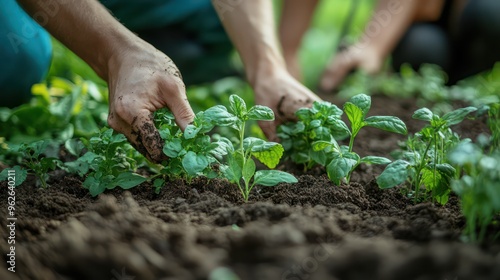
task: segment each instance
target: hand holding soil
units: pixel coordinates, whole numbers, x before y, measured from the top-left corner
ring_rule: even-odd
[[[187,100],[185,88],[180,72],[171,59],[159,51],[149,47],[137,51],[124,54],[117,63],[113,64],[114,68],[110,69],[109,85],[110,97],[108,124],[117,131],[123,133],[135,148],[153,162],[159,162],[166,158],[162,151],[163,142],[153,122],[152,112],[167,106],[174,115],[178,125],[183,129],[193,120],[194,114]]]

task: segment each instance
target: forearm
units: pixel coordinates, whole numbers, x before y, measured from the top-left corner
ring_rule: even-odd
[[[36,0],[17,0],[27,12],[55,37],[73,51],[90,65],[95,70],[98,75],[107,81],[109,68],[113,61],[114,56],[119,55],[124,49],[128,47],[132,48],[139,40],[136,36],[122,25],[96,0],[48,0],[44,1]]]
[[[290,56],[295,56],[299,49],[304,34],[308,28],[318,2],[318,0],[287,0],[283,2],[283,11],[281,16],[279,32],[279,36],[285,57]]]
[[[222,0],[212,0],[213,3],[223,23],[225,28],[242,59],[244,64],[248,81],[253,85],[257,83],[260,77],[264,77],[270,75],[277,71],[286,71],[286,67],[277,41],[273,11],[272,1],[266,0],[247,0],[237,1],[228,11],[227,6],[220,5]]]
[[[375,53],[381,57],[385,57],[392,51],[408,29],[416,21],[438,19],[443,5],[443,0],[413,0],[409,1],[399,0],[380,0],[377,4],[374,14],[368,23],[362,38],[357,46],[364,47],[369,46]]]

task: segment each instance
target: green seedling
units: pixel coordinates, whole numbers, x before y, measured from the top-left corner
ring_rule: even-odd
[[[316,141],[330,141],[331,137],[338,140],[345,139],[349,134],[349,130],[341,118],[343,111],[335,105],[328,102],[314,102],[312,108],[301,108],[296,113],[298,121],[293,123],[289,123],[282,125],[278,128],[278,135],[284,148],[286,156],[295,163],[304,165],[304,172],[319,164],[325,165],[326,159],[324,152],[312,149],[312,144]]]
[[[472,242],[481,242],[485,239],[488,226],[493,223],[495,215],[500,214],[500,190],[498,182],[500,181],[500,151],[496,150],[487,155],[483,153],[481,148],[469,141],[463,141],[449,153],[449,161],[464,170],[461,178],[452,180],[452,189],[460,197],[462,212],[466,219],[465,236]],[[500,237],[498,233],[494,238]]]
[[[441,117],[433,113],[428,108],[422,108],[416,111],[413,115],[414,119],[425,121],[429,123],[422,130],[411,137],[409,137],[399,159],[389,164],[383,172],[377,179],[378,186],[383,189],[395,187],[409,180],[412,190],[407,193],[412,196],[417,203],[421,198],[421,188],[424,187],[433,200],[438,202],[444,205],[448,201],[451,179],[457,176],[457,172],[455,168],[447,162],[446,156],[449,150],[459,143],[460,137],[452,131],[450,127],[459,123],[470,113],[477,109],[474,107],[466,107],[449,112]]]
[[[491,151],[496,150],[500,148],[500,103],[494,103],[487,106],[488,108],[488,125],[491,133],[491,137],[490,146]]]
[[[16,181],[15,186],[22,184],[27,177],[28,172],[33,172],[37,179],[37,185],[40,184],[44,188],[48,188],[47,181],[49,177],[48,171],[55,170],[60,161],[56,157],[57,144],[53,141],[49,140],[41,140],[28,144],[22,144],[11,147],[11,151],[16,154],[20,159],[20,165],[14,166],[13,168],[16,172]],[[6,180],[8,175],[8,169],[4,169],[0,175],[0,180]],[[26,169],[22,168],[26,166]]]
[[[265,165],[270,168],[275,168],[279,162],[283,154],[283,147],[278,143],[270,142],[257,138],[244,136],[246,122],[251,120],[258,121],[270,121],[274,120],[274,114],[270,108],[258,105],[248,108],[243,99],[236,95],[231,95],[229,110],[224,113],[227,119],[232,121],[231,127],[237,131],[239,135],[239,141],[236,147],[228,147],[227,164],[222,164],[220,168],[224,177],[230,181],[237,184],[242,194],[245,201],[248,201],[249,195],[255,185],[270,186],[274,186],[280,183],[296,183],[297,179],[292,175],[283,171],[273,170],[256,170],[256,164],[253,158],[255,158]]]
[[[360,94],[351,98],[344,106],[344,110],[350,122],[350,129],[340,118],[334,123],[338,126],[338,131],[344,131],[349,134],[349,146],[339,144],[332,135],[328,141],[320,140],[312,143],[313,150],[317,152],[322,152],[325,154],[324,161],[316,161],[325,166],[329,177],[331,181],[338,185],[343,181],[349,184],[352,173],[358,165],[362,163],[369,164],[387,164],[391,162],[389,159],[377,156],[368,156],[361,158],[358,154],[353,151],[354,141],[360,130],[364,127],[372,127],[395,133],[403,134],[407,133],[406,125],[399,118],[391,116],[376,116],[366,117],[371,105],[371,98],[364,94]]]
[[[215,178],[219,176],[217,166],[222,158],[227,154],[227,149],[233,145],[228,139],[215,134],[211,136],[207,134],[216,126],[227,126],[235,121],[235,117],[228,114],[227,110],[224,106],[218,105],[209,108],[205,111],[198,112],[195,117],[193,123],[187,126],[184,132],[175,124],[173,114],[167,110],[157,114],[156,118],[160,133],[165,142],[163,152],[169,159],[162,164],[166,167],[161,170],[161,174],[171,178],[183,178],[189,181],[198,176],[204,176],[208,178]],[[165,179],[160,178],[155,180],[154,184],[158,191],[164,183]]]
[[[127,140],[123,134],[116,134],[111,128],[103,128],[97,135],[90,138],[90,140],[82,139],[88,151],[80,157],[74,162],[64,164],[66,170],[82,175],[88,174],[82,185],[89,190],[91,196],[96,196],[108,189],[113,189],[117,187],[124,189],[130,189],[146,181],[144,177],[132,172],[137,168],[139,162],[143,162],[143,157],[134,149],[128,144]],[[79,156],[83,149],[82,145],[75,141],[66,143],[67,150]]]

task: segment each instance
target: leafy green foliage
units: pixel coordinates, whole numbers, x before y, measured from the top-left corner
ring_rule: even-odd
[[[106,93],[101,87],[90,81],[85,81],[77,77],[73,82],[59,78],[52,78],[51,82],[33,85],[32,92],[34,96],[30,104],[25,104],[13,109],[5,108],[0,108],[0,129],[9,143],[28,143],[44,139],[53,139],[64,141],[76,135],[88,137],[98,131],[98,127],[106,121],[107,114]]]
[[[144,159],[139,153],[128,144],[127,140],[123,134],[115,134],[113,130],[105,127],[99,133],[88,140],[82,138],[83,143],[87,150],[81,157],[80,154],[84,150],[82,143],[73,140],[66,142],[65,146],[67,147],[68,151],[76,156],[80,156],[75,162],[67,162],[61,165],[63,169],[83,176],[88,173],[88,175],[82,185],[89,190],[93,197],[103,192],[107,189],[113,189],[117,187],[124,189],[129,189],[138,185],[146,181],[146,178],[133,172]]]
[[[452,131],[450,127],[459,123],[469,114],[475,111],[476,107],[466,107],[449,112],[441,117],[425,107],[414,112],[413,117],[415,119],[424,121],[428,123],[422,130],[413,136],[408,138],[399,156],[399,159],[388,165],[382,174],[377,178],[377,182],[381,188],[391,188],[396,186],[402,184],[409,179],[412,190],[408,194],[413,197],[415,201],[426,198],[421,196],[420,190],[423,186],[426,191],[425,196],[429,195],[433,200],[446,205],[451,190],[450,186],[452,178],[457,177],[457,171],[447,160],[446,154],[459,143],[460,137]]]
[[[57,159],[58,143],[51,140],[41,140],[29,144],[11,145],[10,150],[19,160],[20,164],[13,167],[16,172],[16,187],[23,183],[27,176],[28,172],[33,172],[37,179],[37,184],[41,184],[43,188],[48,188],[47,181],[49,177],[48,171],[55,170],[60,161]],[[0,175],[0,180],[7,180],[7,168]],[[26,169],[22,168],[26,166]]]
[[[469,141],[463,141],[449,153],[449,158],[450,162],[463,170],[463,175],[459,178],[452,180],[452,190],[457,193],[461,199],[461,207],[466,220],[465,235],[473,242],[482,242],[486,236],[486,231],[489,225],[493,222],[495,215],[500,214],[500,189],[498,183],[500,180],[500,151],[496,150],[488,154],[483,154],[482,149]]]
[[[309,169],[318,164],[326,165],[326,158],[324,153],[314,149],[312,144],[316,141],[330,141],[332,136],[339,141],[349,136],[349,129],[341,119],[343,111],[335,105],[328,102],[314,102],[312,108],[301,108],[296,113],[298,120],[296,123],[290,123],[284,124],[278,127],[278,137],[280,138],[286,154],[286,157],[299,164],[304,164],[305,170]]]
[[[307,169],[317,164],[324,166],[331,181],[338,185],[343,181],[349,182],[353,171],[360,163],[373,164],[386,164],[391,161],[382,157],[373,156],[361,157],[353,151],[354,139],[362,128],[368,126],[391,132],[403,134],[407,133],[406,125],[397,117],[387,116],[367,116],[371,106],[371,98],[363,93],[353,97],[345,103],[343,111],[333,104],[326,102],[315,102],[311,108],[304,108],[297,111],[298,122],[294,124],[288,124],[280,126],[278,135],[282,140],[284,148],[291,159],[297,163],[304,163]],[[339,145],[337,139],[345,137],[349,137],[349,145]],[[340,118],[345,111],[350,125],[350,127]]]
[[[333,136],[327,141],[317,141],[312,144],[315,151],[322,151],[327,155],[326,170],[331,181],[338,185],[343,179],[348,183],[353,172],[358,165],[362,163],[369,164],[386,164],[391,163],[389,159],[383,157],[373,156],[368,156],[361,158],[358,154],[353,151],[354,139],[362,128],[367,126],[376,128],[395,133],[406,134],[407,130],[406,125],[399,118],[390,116],[375,116],[367,117],[371,104],[371,98],[364,94],[358,94],[345,103],[344,110],[350,122],[350,130],[348,127],[348,132],[350,136],[348,146],[344,145],[339,145]],[[340,127],[345,128],[348,126],[342,123]],[[336,123],[344,122],[340,120]]]
[[[229,111],[224,111],[230,115],[226,119],[231,121],[226,124],[236,130],[239,135],[239,142],[236,148],[232,147],[227,147],[227,163],[220,166],[223,176],[232,182],[237,184],[246,202],[250,193],[255,185],[270,186],[274,186],[280,183],[296,183],[297,179],[292,175],[283,171],[273,170],[256,170],[256,165],[254,158],[258,160],[263,164],[270,168],[274,168],[278,163],[283,153],[283,148],[280,143],[268,142],[258,138],[244,136],[246,122],[251,120],[256,121],[270,121],[274,120],[274,115],[271,109],[267,107],[258,105],[248,108],[243,99],[236,95],[230,95],[230,102]]]
[[[168,111],[157,113],[156,120],[158,124],[160,133],[165,142],[163,153],[170,158],[162,164],[166,167],[160,171],[167,177],[176,178],[183,178],[190,180],[197,176],[205,176],[209,178],[213,178],[218,177],[217,166],[223,156],[227,154],[227,148],[232,147],[232,143],[226,138],[215,134],[211,136],[207,134],[216,126],[228,126],[236,119],[230,115],[225,107],[220,105],[216,105],[204,111],[200,111],[196,115],[193,123],[187,126],[184,132],[175,124],[173,114]],[[157,180],[156,184],[160,184],[162,182]]]

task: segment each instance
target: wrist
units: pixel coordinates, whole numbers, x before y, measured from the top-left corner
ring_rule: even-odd
[[[260,84],[270,79],[276,78],[287,73],[286,65],[281,55],[275,56],[269,55],[258,59],[247,65],[246,70],[247,79],[251,86],[255,88]]]

